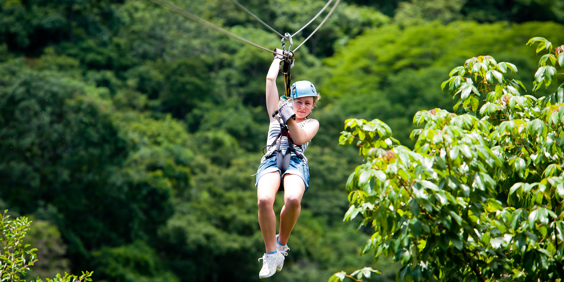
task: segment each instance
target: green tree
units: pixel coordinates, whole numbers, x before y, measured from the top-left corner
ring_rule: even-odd
[[[354,39],[335,56],[325,62],[330,67],[320,90],[325,99],[322,104],[331,104],[329,118],[330,126],[325,128],[322,122],[323,130],[334,135],[338,134],[340,121],[353,117],[361,118],[369,120],[374,115],[394,128],[394,136],[404,144],[412,147],[415,142],[409,139],[410,132],[416,127],[411,121],[413,116],[420,108],[448,108],[453,106],[452,99],[442,94],[438,86],[442,81],[440,74],[449,71],[461,61],[478,53],[487,54],[504,61],[512,61],[520,65],[520,72],[513,75],[516,79],[523,80],[534,75],[537,68],[535,54],[528,51],[521,42],[537,34],[545,37],[551,35],[564,42],[564,26],[551,23],[539,23],[509,24],[505,23],[485,24],[478,24],[474,22],[454,22],[444,26],[437,22],[411,26],[402,29],[395,25],[388,25],[368,32]],[[550,90],[554,92],[556,85],[551,85]]]
[[[538,97],[524,94],[526,88],[520,81],[509,78],[509,74],[517,71],[517,66],[507,62],[497,62],[492,56],[479,56],[467,60],[464,65],[454,68],[450,73],[450,78],[442,84],[457,101],[454,107],[456,114],[439,109],[418,112],[412,120],[422,128],[414,130],[411,136],[416,143],[413,150],[399,144],[386,124],[377,119],[369,122],[359,119],[350,119],[345,122],[345,129],[340,138],[340,144],[355,143],[366,161],[351,174],[346,186],[349,193],[350,207],[344,219],[363,217],[360,225],[374,227],[374,232],[363,248],[365,253],[373,250],[376,261],[381,256],[392,257],[404,265],[397,275],[397,280],[418,281],[445,280],[504,281],[560,281],[564,276],[564,211],[562,205],[564,198],[563,168],[564,158],[564,82],[554,92]],[[564,46],[556,47],[542,36],[529,40],[528,45],[538,44],[536,52],[547,51],[540,59],[534,82],[533,92],[555,81],[564,64]],[[345,277],[340,273],[330,279],[337,282]],[[361,271],[356,278],[361,278],[366,271]]]
[[[11,219],[6,210],[1,216],[0,225],[1,234],[0,238],[2,250],[0,254],[0,274],[2,281],[9,281],[16,282],[25,281],[25,277],[31,266],[34,266],[37,261],[36,253],[37,249],[32,247],[28,244],[24,244],[24,239],[30,228],[31,223],[27,217],[18,217],[14,220]],[[85,271],[80,277],[66,273],[63,277],[57,273],[53,279],[45,278],[49,282],[72,282],[91,281],[92,272]],[[44,281],[40,278],[37,278],[36,282]]]

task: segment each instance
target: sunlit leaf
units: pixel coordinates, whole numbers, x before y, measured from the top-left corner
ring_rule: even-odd
[[[529,224],[529,228],[533,229],[535,226],[534,224],[537,219],[538,213],[538,211],[537,210],[533,210],[529,215],[528,220]]]
[[[503,83],[503,77],[502,73],[499,72],[495,70],[492,70],[492,73],[495,77],[499,83]]]
[[[544,74],[546,67],[540,67],[537,71],[534,76],[537,83],[540,83],[544,78]]]
[[[492,238],[490,241],[490,243],[492,247],[492,248],[496,249],[500,247],[503,242],[503,238]]]
[[[537,54],[546,48],[546,45],[542,43],[541,43],[537,46],[536,51]]]

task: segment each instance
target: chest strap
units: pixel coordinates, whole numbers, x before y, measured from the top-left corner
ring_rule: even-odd
[[[280,132],[271,145],[264,146],[270,148],[276,145],[276,150],[270,151],[265,154],[265,158],[267,159],[276,155],[277,159],[277,166],[280,170],[282,175],[288,168],[291,156],[291,153],[294,152],[298,158],[303,159],[304,157],[302,153],[296,150],[295,146],[301,146],[294,143],[286,126],[280,128]],[[281,147],[282,142],[281,137],[286,136],[288,140],[288,147],[284,153]],[[264,154],[264,147],[263,152]]]

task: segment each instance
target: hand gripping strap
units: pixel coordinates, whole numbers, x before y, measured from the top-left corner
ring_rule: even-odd
[[[291,107],[290,107],[286,104],[284,104],[279,110],[279,114],[282,119],[284,125],[286,125],[288,120],[291,118],[295,118],[295,113]]]

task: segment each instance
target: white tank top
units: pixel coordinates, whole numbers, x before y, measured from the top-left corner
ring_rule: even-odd
[[[280,123],[276,120],[270,122],[267,140],[267,151],[265,155],[269,155],[269,153],[277,149],[277,144],[270,146],[274,141],[280,133]],[[311,140],[301,145],[295,145],[294,147],[296,151],[300,152],[304,156],[304,160],[307,165],[307,159],[304,154],[307,147],[311,141]],[[281,142],[281,147],[282,152],[285,152],[289,146],[288,138],[285,136],[281,136],[279,142]],[[307,119],[297,124],[300,128],[304,128],[306,124],[310,119]],[[260,162],[264,162],[266,158],[263,156]]]

